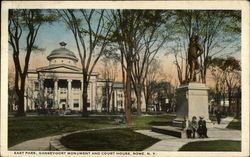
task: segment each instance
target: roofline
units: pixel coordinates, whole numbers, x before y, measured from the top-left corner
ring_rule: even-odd
[[[78,62],[78,58],[71,56],[67,56],[55,55],[49,56],[51,55],[47,56],[47,58],[49,61],[56,58],[65,58],[75,60],[77,62]]]
[[[38,74],[40,72],[54,73],[73,73],[82,74],[82,71],[68,72],[53,71],[51,70],[39,70],[33,71],[33,68],[31,72],[31,70],[26,73],[37,73]],[[101,75],[97,72],[92,72],[91,76],[96,76]]]

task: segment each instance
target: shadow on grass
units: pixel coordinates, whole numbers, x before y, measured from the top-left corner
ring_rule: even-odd
[[[152,121],[148,123],[149,125],[156,126],[171,126],[172,124],[172,122],[156,121]]]
[[[187,144],[186,144],[179,149],[179,151],[241,151],[241,141],[223,140],[216,140],[212,141],[201,141],[191,142]]]

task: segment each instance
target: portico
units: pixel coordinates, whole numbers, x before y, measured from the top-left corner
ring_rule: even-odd
[[[33,106],[32,108],[41,107],[49,108],[53,109],[74,110],[80,111],[82,108],[82,95],[83,91],[82,70],[76,66],[78,60],[72,51],[66,49],[65,45],[60,48],[52,51],[47,58],[49,62],[49,66],[42,67],[35,70],[30,70],[28,73],[28,81],[30,86],[28,91],[30,96],[34,99],[33,103],[29,98],[26,105]],[[98,80],[98,73],[93,72],[90,77],[90,82],[88,88],[88,110],[101,108],[96,103],[97,98],[98,94],[96,92],[96,84]]]

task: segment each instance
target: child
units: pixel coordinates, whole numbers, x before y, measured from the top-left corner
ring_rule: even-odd
[[[186,132],[187,138],[191,138],[192,130],[191,122],[188,120],[188,117],[184,117],[183,126],[183,128]]]

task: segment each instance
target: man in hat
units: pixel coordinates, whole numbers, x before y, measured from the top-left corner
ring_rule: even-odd
[[[200,116],[199,118],[201,119],[198,121],[198,128],[197,132],[198,132],[200,138],[208,138],[207,133],[206,121],[204,120],[204,116]]]

